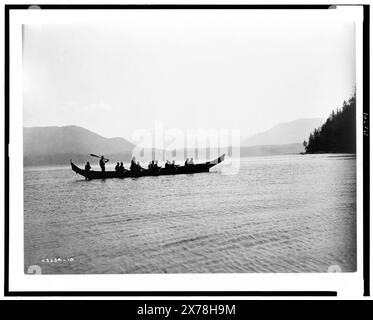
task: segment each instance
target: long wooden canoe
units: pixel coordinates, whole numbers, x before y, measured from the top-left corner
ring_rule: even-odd
[[[210,168],[225,160],[225,153],[215,160],[203,163],[191,165],[183,166],[179,166],[172,168],[159,168],[158,170],[154,170],[142,169],[136,172],[129,170],[125,170],[124,172],[108,171],[95,171],[91,170],[87,171],[78,167],[71,160],[71,166],[73,171],[81,175],[90,180],[93,179],[121,178],[134,177],[150,176],[167,175],[188,174],[205,172],[209,172]]]

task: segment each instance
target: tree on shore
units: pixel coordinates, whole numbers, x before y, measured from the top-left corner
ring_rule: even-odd
[[[331,114],[326,121],[321,127],[315,129],[309,136],[308,143],[304,144],[306,153],[330,152],[337,153],[356,153],[356,93],[355,91],[348,101],[344,101],[341,109],[333,110]]]

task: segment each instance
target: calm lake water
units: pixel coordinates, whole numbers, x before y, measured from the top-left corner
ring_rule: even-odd
[[[219,172],[221,164],[207,173],[185,175],[85,181],[68,167],[61,168],[24,168],[25,270],[31,265],[40,265],[43,273],[58,274],[85,273],[197,273],[258,272],[327,272],[330,265],[337,265],[345,272],[356,271],[356,159],[351,155],[324,154],[320,155],[294,155],[246,158],[241,160],[239,173],[235,175],[224,175]]]

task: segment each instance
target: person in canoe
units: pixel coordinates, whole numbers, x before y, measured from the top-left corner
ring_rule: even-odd
[[[85,166],[85,171],[88,173],[90,171],[91,167],[89,162],[87,162]],[[85,177],[86,180],[88,180],[88,177]]]
[[[118,172],[119,172],[119,168],[120,166],[118,161],[115,167],[115,171]]]
[[[125,168],[124,167],[123,162],[121,162],[118,169],[118,172],[123,173],[125,172]]]
[[[149,163],[148,168],[149,172],[153,174],[158,174],[159,171],[158,162],[154,160],[153,160]]]
[[[141,166],[138,160],[136,163],[136,159],[134,156],[131,161],[131,163],[130,170],[136,173],[139,173],[144,170]]]
[[[136,161],[136,159],[134,156],[131,161],[130,170],[132,171],[136,171],[138,169]]]
[[[186,167],[189,163],[189,158],[187,158],[184,164],[185,166]]]
[[[155,161],[156,160],[151,160],[153,161],[149,162],[148,168],[151,170],[154,170],[156,166]]]
[[[109,160],[104,158],[104,156],[101,156],[99,164],[101,168],[102,172],[105,172],[105,165]]]
[[[194,162],[192,157],[188,163],[190,165],[194,165]]]
[[[90,164],[88,161],[85,166],[85,171],[89,171],[91,168]]]
[[[172,161],[172,162],[168,160],[167,160],[165,164],[165,169],[170,173],[174,173],[176,171],[176,167],[175,160]]]
[[[172,169],[174,169],[175,172],[177,166],[176,165],[175,160],[172,160],[172,161],[171,165],[170,165]]]

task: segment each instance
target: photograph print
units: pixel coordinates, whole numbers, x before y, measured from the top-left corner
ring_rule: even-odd
[[[24,273],[29,273],[31,266],[43,274],[303,273],[355,272],[357,267],[356,180],[356,85],[355,26],[353,22],[275,21],[216,20],[207,9],[201,16],[188,10],[178,19],[175,13],[146,21],[133,19],[122,23],[48,24],[24,24],[22,29],[24,206]]]

